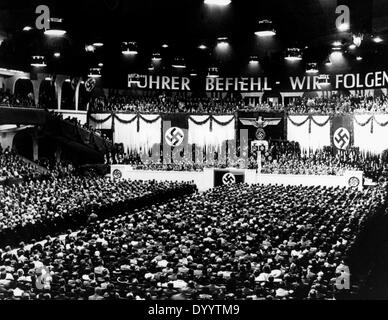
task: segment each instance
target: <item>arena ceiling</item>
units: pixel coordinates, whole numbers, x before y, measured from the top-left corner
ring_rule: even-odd
[[[366,41],[358,49],[357,55],[362,55],[369,67],[386,65],[388,34],[388,6],[385,0],[299,0],[295,1],[275,0],[234,0],[228,8],[212,9],[203,4],[203,0],[141,0],[135,1],[113,0],[83,0],[73,1],[45,0],[1,0],[0,5],[0,36],[6,39],[0,49],[0,65],[29,71],[31,55],[41,53],[48,57],[47,71],[51,73],[86,74],[88,69],[100,62],[104,63],[103,75],[109,86],[115,86],[127,72],[146,72],[153,52],[160,52],[163,58],[161,66],[153,72],[167,73],[172,72],[171,61],[177,56],[186,58],[187,72],[192,69],[199,73],[205,72],[209,66],[216,65],[220,67],[220,72],[229,75],[237,75],[249,72],[247,66],[250,55],[257,56],[260,62],[260,72],[284,73],[284,52],[287,47],[296,46],[303,48],[304,52],[303,67],[306,62],[323,63],[327,57],[333,41],[338,39],[339,35],[334,23],[336,5],[347,4],[351,11],[351,32],[386,35],[384,43],[379,45]],[[44,3],[50,7],[51,16],[64,18],[67,34],[64,39],[57,40],[48,40],[37,32],[22,32],[24,26],[33,25],[36,17],[35,7]],[[262,40],[253,34],[260,19],[272,19],[277,32],[277,36],[270,40]],[[132,60],[122,56],[120,47],[122,41],[137,41],[140,53]],[[227,54],[219,54],[214,49],[218,37],[228,37],[230,48]],[[85,52],[85,45],[97,41],[104,42],[104,47],[91,54]],[[58,60],[52,57],[53,52],[61,51],[61,56]],[[198,44],[205,44],[208,49],[202,50],[198,49]],[[168,43],[168,48],[161,48],[162,43]],[[339,38],[351,36],[343,33]],[[299,69],[286,71],[299,72]]]

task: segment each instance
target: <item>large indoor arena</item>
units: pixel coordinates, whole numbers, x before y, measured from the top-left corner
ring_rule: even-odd
[[[386,0],[341,0],[265,1],[215,0],[126,1],[122,0],[36,1],[0,0],[0,300],[98,300],[187,301],[298,300],[388,300],[388,4]],[[158,303],[147,315],[180,315],[179,309],[158,309]],[[202,314],[197,304],[191,314]],[[223,312],[238,312],[230,305]]]

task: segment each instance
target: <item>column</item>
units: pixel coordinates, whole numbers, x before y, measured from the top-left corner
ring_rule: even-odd
[[[55,160],[58,164],[61,160],[61,158],[62,148],[60,144],[57,144],[56,150],[55,153]]]
[[[36,136],[35,135],[32,137],[33,149],[33,161],[38,161],[39,157],[39,151],[38,140]]]

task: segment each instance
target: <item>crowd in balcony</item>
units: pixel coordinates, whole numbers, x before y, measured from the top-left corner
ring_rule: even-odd
[[[96,135],[100,137],[105,140],[106,143],[111,144],[112,142],[110,138],[104,133],[101,132],[101,130],[98,130],[93,127],[86,122],[82,123],[80,119],[75,117],[69,116],[65,117],[63,114],[52,111],[49,113],[54,117],[65,121],[75,126],[88,132]]]
[[[367,112],[382,113],[388,112],[388,96],[383,96],[377,97],[353,95],[348,96],[338,95],[334,95],[330,98],[326,97],[306,98],[296,98],[291,102],[283,106],[281,103],[264,102],[253,105],[249,105],[241,98],[193,98],[183,97],[149,96],[143,97],[139,96],[119,95],[112,95],[108,97],[104,96],[92,98],[89,105],[89,109],[93,112],[108,112],[112,111],[138,113],[136,112],[149,113],[175,113],[179,112],[190,113],[223,113],[230,114],[239,111],[286,112],[290,114],[298,114],[313,113],[322,114],[363,113]]]
[[[0,252],[0,300],[108,300],[117,299],[140,300],[187,300],[242,300],[347,299],[357,292],[357,277],[353,276],[349,282],[353,256],[363,259],[365,253],[357,244],[359,235],[369,231],[369,221],[379,214],[385,207],[386,192],[379,188],[362,191],[316,187],[260,185],[240,184],[220,187],[207,192],[138,210],[132,210],[123,215],[93,221],[73,232],[69,230],[63,237],[49,237],[43,242],[34,241],[29,245],[21,243],[15,251],[8,247]]]
[[[17,94],[12,94],[8,91],[0,90],[0,106],[13,107],[35,107],[35,103],[34,98],[32,93],[29,93],[25,95]]]
[[[253,104],[249,104],[241,97],[235,95],[222,98],[196,97],[187,97],[183,96],[169,97],[163,94],[159,95],[139,96],[120,94],[113,94],[106,96],[92,97],[89,102],[89,110],[92,112],[104,112],[155,113],[193,113],[233,114],[238,111],[285,112],[289,114],[304,114],[308,113],[319,114],[371,113],[388,113],[388,96],[382,95],[377,97],[356,95],[334,95],[330,97],[308,97],[294,98],[283,106],[279,98],[279,102],[264,102]],[[13,95],[8,91],[0,90],[0,106],[9,106],[34,107],[35,105],[33,94],[29,93],[24,95],[19,94]],[[57,103],[55,96],[41,91],[39,98],[39,108],[54,109]],[[69,99],[64,99],[64,106],[70,107],[71,103]]]
[[[300,114],[310,113],[327,114],[363,113],[388,113],[388,96],[382,96],[378,97],[366,96],[351,95],[349,96],[334,96],[330,98],[311,98],[297,99],[292,103],[289,104],[285,109],[288,113],[293,114],[297,113]]]
[[[8,147],[3,149],[0,143],[0,182],[4,181],[8,179],[27,179],[25,180],[31,179],[40,175],[40,173],[37,169],[32,163],[28,163]]]
[[[150,113],[174,113],[178,112],[193,113],[217,113],[228,114],[233,113],[239,108],[244,106],[242,99],[228,98],[223,99],[201,98],[169,97],[164,95],[149,97],[140,97],[121,95],[112,95],[108,97],[103,96],[92,99],[88,108],[93,112],[108,111],[128,112],[135,113],[139,112]]]

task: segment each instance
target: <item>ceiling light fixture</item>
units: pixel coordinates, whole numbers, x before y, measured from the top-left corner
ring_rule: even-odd
[[[136,42],[122,42],[122,54],[127,55],[137,55],[138,53],[137,46]]]
[[[183,58],[175,58],[173,63],[172,66],[173,67],[179,69],[187,68],[186,67],[185,62]]]
[[[91,78],[100,78],[101,76],[101,68],[90,68],[89,70],[88,77]]]
[[[308,63],[307,66],[306,73],[310,74],[314,74],[318,73],[317,63]]]
[[[318,80],[318,82],[319,86],[324,87],[330,85],[330,76],[327,74],[321,74],[323,75],[319,75]]]
[[[373,36],[373,40],[375,43],[379,43],[383,42],[383,39],[379,36],[375,36],[374,38]]]
[[[216,67],[210,67],[208,70],[208,72],[207,77],[210,78],[218,78],[219,76],[218,68]]]
[[[302,60],[302,53],[300,48],[288,48],[286,53],[285,60],[293,62]]]
[[[260,37],[269,37],[274,36],[276,35],[276,31],[273,26],[273,24],[271,20],[260,20],[258,23],[258,31],[255,32],[255,36],[256,35]]]
[[[32,59],[31,66],[36,67],[45,67],[47,66],[46,61],[44,56],[32,56]]]
[[[218,41],[217,46],[217,47],[221,49],[225,49],[229,46],[228,39],[227,37],[220,37],[216,40]]]
[[[249,59],[249,64],[252,65],[258,65],[259,63],[258,57],[256,56],[251,56]]]
[[[50,28],[45,30],[44,33],[46,35],[56,37],[60,37],[65,35],[66,33],[66,32],[63,27],[63,19],[57,18],[50,18]]]
[[[207,5],[211,5],[223,7],[228,6],[231,2],[231,0],[204,0],[204,3]]]
[[[161,54],[157,52],[156,52],[152,54],[152,61],[159,61],[163,58],[161,58]]]

